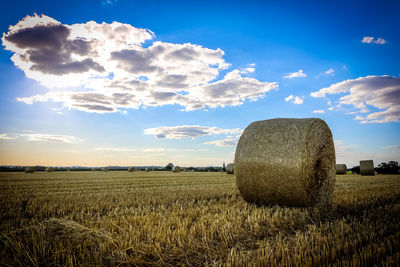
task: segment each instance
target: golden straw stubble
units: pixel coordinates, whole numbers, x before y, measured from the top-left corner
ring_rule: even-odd
[[[335,161],[335,150],[331,131],[324,121],[316,118],[298,119],[280,119],[275,119],[253,122],[244,131],[237,145],[235,156],[235,166],[236,184],[241,194],[246,201],[270,205],[277,204],[287,206],[319,206],[324,207],[330,205],[334,187],[336,170]]]

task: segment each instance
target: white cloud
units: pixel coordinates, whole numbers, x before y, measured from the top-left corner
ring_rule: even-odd
[[[136,152],[139,150],[135,149],[128,148],[114,147],[98,147],[93,149],[96,151],[100,151],[115,152]]]
[[[236,139],[232,139],[229,138],[225,139],[216,140],[212,141],[203,143],[206,144],[210,144],[215,145],[221,147],[225,147],[236,146],[238,142],[238,140]]]
[[[45,15],[36,15],[23,18],[16,26],[10,26],[9,31],[3,34],[2,41],[6,49],[14,53],[11,59],[18,68],[25,72],[26,76],[49,88],[49,93],[16,99],[27,104],[50,101],[59,102],[66,107],[83,111],[101,113],[117,112],[125,109],[178,104],[186,110],[191,110],[241,105],[247,100],[256,101],[270,91],[278,88],[278,82],[262,82],[254,78],[245,77],[241,75],[255,71],[254,64],[248,64],[244,70],[231,70],[223,78],[216,80],[222,71],[231,67],[223,58],[225,53],[220,49],[211,49],[190,43],[178,44],[154,41],[155,35],[150,30],[136,28],[130,25],[117,22],[100,24],[93,21],[80,24],[65,25]],[[73,86],[85,87],[85,91],[72,91]]]
[[[386,43],[386,40],[382,38],[377,38],[369,36],[365,36],[361,41],[362,43],[366,43],[370,44],[371,43],[380,44],[382,45]]]
[[[242,74],[246,74],[255,72],[255,68],[253,67],[247,67],[240,70],[241,75]]]
[[[298,69],[300,70],[296,72],[290,73],[282,78],[290,79],[304,77],[308,76],[305,74],[307,73],[304,73],[302,69]]]
[[[152,128],[145,129],[144,133],[147,135],[153,135],[157,138],[175,139],[190,138],[213,135],[223,134],[227,135],[232,134],[239,136],[244,131],[238,128],[230,129],[224,129],[216,127],[210,127],[195,125],[183,125],[181,126],[174,126],[170,127],[166,126],[162,127]]]
[[[117,2],[119,0],[103,0],[102,3],[104,5],[111,5]]]
[[[62,135],[45,134],[37,133],[31,133],[27,134],[19,134],[19,136],[25,137],[30,141],[46,142],[65,143],[75,143],[83,141],[83,140],[74,136]]]
[[[360,77],[356,79],[351,79],[336,83],[330,86],[311,93],[312,97],[320,98],[324,97],[328,94],[338,94],[343,93],[347,94],[339,98],[339,103],[342,104],[354,106],[356,113],[370,113],[365,116],[358,115],[354,118],[362,123],[383,123],[399,121],[400,119],[400,78],[385,75],[383,76],[372,76]],[[372,113],[367,107],[369,105],[380,110]]]
[[[324,72],[325,75],[332,75],[333,76],[335,71],[333,70],[335,69],[331,68]]]
[[[384,149],[395,150],[399,150],[400,149],[400,145],[394,145],[390,146],[386,146],[382,147]]]
[[[363,43],[369,43],[373,42],[374,38],[374,37],[365,36],[361,41]]]
[[[103,151],[120,153],[129,153],[133,152],[148,153],[152,154],[153,153],[172,152],[192,152],[196,150],[194,149],[190,149],[170,148],[133,148],[115,147],[98,147],[93,149],[96,151]],[[200,151],[202,150],[197,150]]]
[[[385,44],[386,42],[386,40],[382,38],[378,38],[375,42],[377,44]]]
[[[165,151],[165,149],[163,148],[149,148],[145,149],[142,149],[141,152],[148,153],[160,153]]]
[[[1,135],[0,133],[0,140],[9,140],[16,139],[16,138],[11,136],[6,133],[2,133]]]
[[[286,102],[290,102],[296,104],[303,104],[304,100],[304,97],[295,96],[291,94],[292,95],[290,95],[284,99]]]
[[[325,110],[314,110],[313,113],[320,114],[326,113],[325,112]]]

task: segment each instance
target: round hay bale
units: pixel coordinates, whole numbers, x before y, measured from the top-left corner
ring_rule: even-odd
[[[226,173],[229,174],[234,174],[234,163],[229,163],[228,165],[227,163],[226,169]]]
[[[338,175],[347,174],[347,166],[344,164],[336,164],[336,174]]]
[[[150,172],[152,170],[149,168],[145,168],[145,172]]]
[[[135,168],[133,167],[129,167],[128,170],[128,172],[134,172],[135,170]]]
[[[329,207],[335,182],[335,150],[331,132],[324,120],[313,118],[307,119],[275,119],[252,122],[245,130],[241,136],[235,152],[235,170],[237,186],[241,194],[246,201],[270,205],[278,204],[288,206],[308,206]]]
[[[181,167],[177,166],[174,166],[172,170],[172,172],[181,172]]]
[[[374,176],[375,174],[375,172],[373,160],[361,160],[360,163],[360,174],[363,176]]]
[[[102,170],[104,172],[108,172],[109,170],[109,168],[107,167],[103,167]]]
[[[47,172],[53,172],[54,171],[54,167],[48,167],[44,170]]]
[[[30,167],[26,167],[25,169],[25,173],[34,173],[36,169],[36,168],[32,166]]]

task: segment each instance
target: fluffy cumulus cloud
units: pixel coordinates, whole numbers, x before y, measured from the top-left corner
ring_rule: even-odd
[[[19,134],[19,136],[24,137],[25,137],[30,141],[45,142],[64,143],[77,143],[83,141],[83,140],[79,138],[74,136],[62,135],[47,134],[37,133],[30,133],[26,134]]]
[[[332,68],[329,69],[323,73],[326,75],[332,75],[333,77],[335,70]]]
[[[191,110],[241,105],[246,100],[254,101],[264,96],[268,92],[278,87],[277,82],[263,82],[245,75],[255,71],[254,64],[250,64],[243,70],[227,70],[231,67],[223,58],[225,52],[220,49],[211,49],[189,43],[179,44],[154,41],[155,35],[150,30],[137,28],[130,25],[117,22],[109,23],[97,23],[93,21],[77,24],[67,25],[47,16],[34,14],[34,16],[27,16],[15,25],[10,27],[8,32],[3,34],[2,41],[5,48],[13,53],[11,59],[17,67],[23,71],[27,77],[35,80],[50,89],[48,93],[17,99],[26,103],[53,101],[62,103],[67,108],[100,113],[115,112],[129,108],[175,104],[182,106],[186,110]],[[78,91],[71,88],[85,88]],[[226,73],[221,77],[222,72]]]
[[[356,79],[351,79],[336,83],[326,88],[323,88],[318,91],[311,93],[311,97],[322,98],[329,94],[345,94],[339,98],[339,105],[349,105],[355,108],[354,109],[353,114],[360,114],[355,117],[356,120],[360,120],[361,123],[380,123],[395,122],[400,120],[400,78],[385,75],[383,76],[370,76],[360,77]],[[368,108],[368,106],[373,107],[375,111],[371,112]]]
[[[299,78],[308,76],[305,74],[307,73],[304,73],[302,69],[298,69],[300,70],[296,72],[290,73],[282,78],[288,79]]]
[[[144,148],[140,149],[132,148],[112,147],[98,147],[93,149],[96,151],[116,152],[128,152],[128,153],[132,152],[151,153],[174,152],[192,152],[196,150],[194,149],[190,149],[170,148]]]
[[[380,45],[386,44],[386,40],[382,38],[377,38],[369,36],[365,36],[361,41],[362,43],[366,43],[371,44],[369,43],[382,44]]]
[[[11,140],[16,138],[9,135],[6,133],[1,133],[0,136],[0,140]]]
[[[228,129],[224,129],[217,127],[211,127],[195,125],[183,125],[181,126],[174,126],[170,127],[166,126],[162,127],[145,129],[144,133],[148,135],[153,135],[157,138],[175,139],[190,138],[200,137],[205,136],[222,134],[229,135],[233,135],[240,136],[243,131],[238,128]]]
[[[325,113],[325,110],[314,110],[313,113],[317,114],[321,114]]]
[[[295,96],[291,94],[292,95],[290,95],[284,99],[286,102],[290,102],[296,104],[303,104],[304,100],[304,97]]]
[[[215,145],[221,147],[225,147],[236,146],[238,142],[238,139],[234,139],[228,138],[226,139],[215,140],[213,141],[203,143],[206,144],[210,144]]]
[[[14,134],[10,136],[9,134],[5,133],[0,134],[0,140],[10,140],[20,138],[25,138],[29,141],[45,142],[64,143],[77,143],[83,141],[83,140],[77,137],[73,136],[65,135],[60,135],[48,134],[29,132],[31,133],[20,133]]]

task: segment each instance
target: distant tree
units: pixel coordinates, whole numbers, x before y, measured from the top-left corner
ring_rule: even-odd
[[[170,163],[166,165],[165,169],[168,170],[172,170],[174,166],[174,164],[172,163]]]
[[[351,171],[354,175],[354,173],[360,174],[360,166],[354,166],[351,170]]]
[[[375,170],[380,174],[399,174],[400,172],[400,167],[398,162],[396,161],[390,161],[387,163],[381,162],[383,163],[379,164],[378,166]]]

